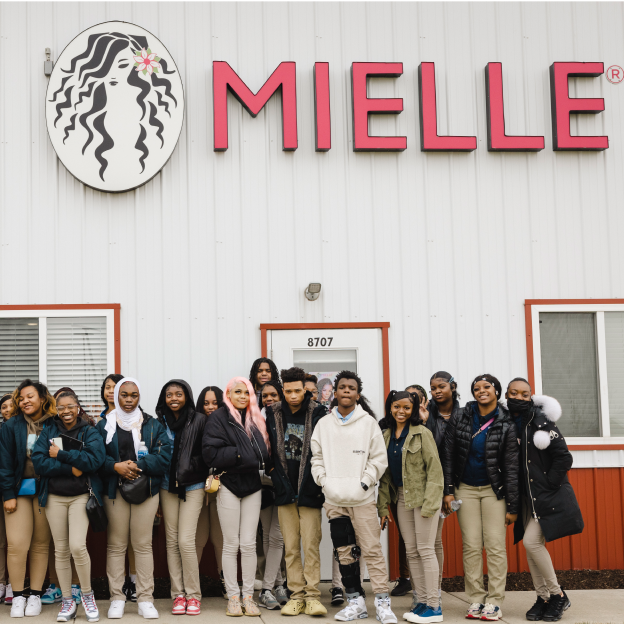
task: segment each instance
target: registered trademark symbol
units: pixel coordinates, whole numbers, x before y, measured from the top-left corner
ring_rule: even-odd
[[[621,83],[624,79],[624,69],[618,65],[612,65],[607,69],[606,74],[607,80],[613,84],[617,84]]]

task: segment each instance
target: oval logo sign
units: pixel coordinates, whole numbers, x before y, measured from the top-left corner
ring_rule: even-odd
[[[146,183],[160,171],[172,155],[180,135],[184,114],[184,91],[179,71],[171,55],[159,39],[144,29],[131,23],[112,21],[94,26],[82,32],[66,46],[56,62],[49,81],[46,97],[46,123],[51,142],[59,158],[70,173],[87,186],[106,192],[122,192],[134,189]]]

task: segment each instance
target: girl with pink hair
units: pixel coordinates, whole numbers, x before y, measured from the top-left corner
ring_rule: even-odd
[[[256,546],[256,533],[261,509],[262,493],[261,475],[265,471],[270,460],[270,446],[265,422],[259,409],[254,388],[248,379],[236,376],[227,383],[224,399],[225,405],[211,414],[204,431],[202,450],[204,462],[212,469],[213,473],[221,475],[217,501],[218,514],[223,534],[223,548],[222,567],[228,598],[227,616],[259,616],[260,612],[253,598],[255,574],[257,565]],[[243,582],[242,595],[237,582],[237,556],[240,549]]]

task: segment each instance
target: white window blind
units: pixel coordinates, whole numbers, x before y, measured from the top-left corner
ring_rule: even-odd
[[[70,386],[77,395],[85,411],[94,416],[99,414],[102,408],[100,395],[101,383],[108,373],[107,368],[107,336],[106,317],[90,316],[92,317],[63,317],[47,319],[47,380],[49,389],[52,393],[64,386]]]
[[[563,416],[557,424],[565,436],[594,437],[600,436],[600,412],[597,361],[596,330],[595,313],[540,312],[539,319],[541,350],[542,383],[543,393],[554,397],[562,404]]]
[[[607,370],[609,408],[610,436],[624,436],[624,312],[605,312],[605,335]]]
[[[22,380],[29,378],[35,380],[39,379],[39,337],[38,318],[0,318],[0,395],[11,392],[17,387]]]

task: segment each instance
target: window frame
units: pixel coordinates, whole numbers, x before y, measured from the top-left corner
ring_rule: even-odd
[[[102,316],[106,317],[107,349],[107,369],[120,374],[121,365],[120,342],[120,304],[53,304],[51,305],[0,305],[0,318],[37,318],[39,327],[39,381],[47,385],[47,318],[64,318],[93,316],[97,317]]]
[[[539,326],[539,312],[587,312],[595,314],[598,383],[599,401],[599,424],[601,433],[601,437],[566,437],[574,446],[569,447],[575,450],[624,450],[624,436],[611,437],[610,432],[610,417],[608,395],[608,383],[606,359],[605,312],[624,312],[624,299],[590,300],[525,300],[525,311],[528,377],[535,394],[542,394],[541,353],[541,344]]]

